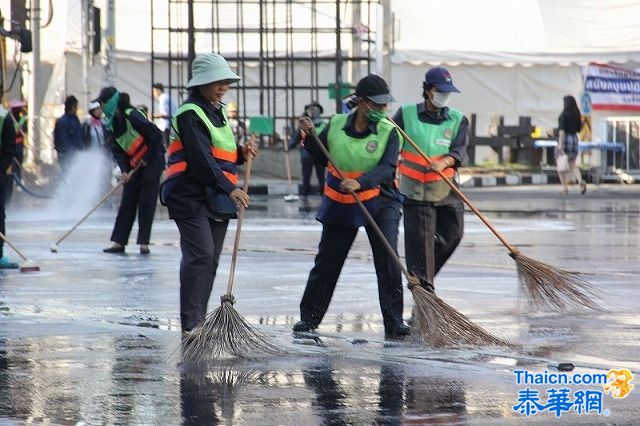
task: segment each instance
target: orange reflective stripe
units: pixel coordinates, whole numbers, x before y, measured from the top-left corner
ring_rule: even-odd
[[[186,161],[181,161],[168,166],[165,172],[165,177],[168,178],[178,173],[184,172],[187,168],[187,164]]]
[[[172,141],[167,150],[169,156],[175,153],[176,152],[183,150],[183,145],[181,141],[182,140],[176,140]]]
[[[139,136],[132,144],[127,153],[129,156],[133,156],[143,143],[143,137],[141,136]]]
[[[351,194],[345,194],[337,191],[325,184],[324,193],[325,195],[332,200],[342,204],[355,204],[356,202]],[[367,201],[374,198],[380,194],[380,188],[375,188],[367,190],[356,192],[356,194],[361,201]]]
[[[238,179],[237,175],[234,174],[223,170],[224,175],[228,178],[227,179],[235,185],[238,183]]]
[[[418,154],[413,152],[407,151],[401,151],[401,158],[408,161],[412,162],[425,167],[428,167],[430,164],[425,158]],[[440,156],[435,156],[429,157],[433,163],[434,162],[439,161],[445,157],[445,154]]]
[[[226,151],[219,148],[213,147],[211,149],[212,154],[214,158],[235,163],[237,162],[237,151],[235,150],[232,152]]]
[[[423,172],[417,171],[406,166],[407,165],[400,164],[398,168],[401,174],[410,178],[418,181],[424,183],[432,182],[437,181],[442,179],[437,173],[433,172]],[[442,171],[442,172],[446,177],[451,178],[455,175],[455,168],[448,168]]]
[[[361,172],[349,172],[341,171],[343,176],[346,178],[356,179],[364,174]],[[339,179],[341,178],[333,165],[329,163],[327,166],[328,171],[335,177]]]
[[[131,165],[135,166],[142,158],[148,151],[148,149],[149,149],[147,145],[143,145],[133,157],[131,158],[130,163]]]

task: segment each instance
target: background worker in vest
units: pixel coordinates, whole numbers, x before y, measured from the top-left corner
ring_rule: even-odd
[[[182,331],[187,333],[204,320],[229,220],[236,217],[237,208],[241,205],[248,207],[250,197],[237,186],[237,165],[242,164],[248,155],[256,156],[256,145],[250,142],[243,146],[237,144],[221,102],[230,85],[240,80],[222,56],[214,53],[200,54],[194,60],[192,66],[192,78],[188,83],[189,97],[174,115],[167,167],[161,189],[161,202],[168,207],[169,215],[176,223],[179,231],[182,256],[180,267],[180,312]]]
[[[382,243],[368,224],[359,207],[347,191],[354,190],[370,212],[392,247],[396,250],[400,217],[401,197],[394,185],[394,180],[399,149],[399,136],[397,131],[386,118],[386,104],[394,101],[386,82],[378,75],[370,75],[360,80],[355,91],[357,107],[351,114],[335,114],[319,136],[322,143],[326,145],[337,166],[345,175],[345,180],[340,180],[332,166],[328,165],[327,182],[317,218],[323,225],[322,235],[314,266],[310,273],[300,306],[301,320],[293,326],[293,331],[310,331],[320,324],[327,310],[343,265],[360,226],[364,226],[373,252],[374,264],[378,281],[378,292],[386,336],[408,335],[411,329],[403,322],[403,294],[401,272],[394,260],[389,257]],[[324,157],[314,141],[307,141],[306,146],[316,161],[321,161]],[[314,126],[310,119],[305,119],[304,132],[314,132]]]
[[[112,245],[102,250],[106,253],[124,253],[137,212],[138,220],[138,228],[137,243],[141,254],[150,254],[149,244],[158,196],[159,180],[164,168],[165,161],[164,157],[163,136],[159,129],[140,112],[133,108],[128,94],[119,92],[115,87],[107,87],[102,89],[96,101],[100,103],[104,118],[104,124],[112,136],[108,138],[113,156],[121,171],[124,183],[121,201],[111,237]],[[133,172],[138,165],[138,170]]]
[[[423,287],[434,292],[434,277],[456,249],[463,235],[463,221],[464,207],[462,201],[451,191],[449,186],[433,171],[440,171],[453,180],[457,169],[466,158],[468,121],[462,113],[446,106],[452,92],[460,92],[453,84],[450,73],[443,67],[435,67],[426,72],[422,95],[425,102],[403,105],[392,118],[434,162],[429,165],[406,140],[403,146],[399,168],[400,176],[400,190],[406,197],[403,207],[404,219],[405,253],[408,271],[419,278]]]
[[[320,194],[322,194],[324,187],[325,161],[316,162],[305,147],[305,143],[306,133],[302,130],[303,120],[306,116],[311,120],[315,127],[316,133],[320,134],[326,126],[325,122],[321,120],[321,115],[324,111],[322,106],[316,100],[305,106],[305,111],[299,122],[299,126],[288,142],[288,150],[291,150],[300,144],[300,158],[302,169],[302,176],[303,184],[301,196],[304,202],[311,193],[311,179],[312,171],[315,169]]]
[[[5,220],[6,218],[5,210],[7,190],[6,180],[13,177],[7,174],[7,170],[13,161],[16,149],[16,136],[14,122],[9,115],[10,113],[0,106],[0,231],[6,236]],[[3,254],[4,240],[0,239],[0,269],[15,269],[20,266],[16,263],[11,261]]]

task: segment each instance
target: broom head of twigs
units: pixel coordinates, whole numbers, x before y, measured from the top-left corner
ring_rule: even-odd
[[[475,324],[467,317],[453,308],[436,295],[410,280],[409,287],[414,297],[415,313],[414,333],[425,343],[433,347],[455,347],[468,345],[473,346],[504,346],[513,347],[514,345],[494,336],[479,326]]]
[[[182,340],[182,356],[184,361],[195,363],[204,363],[211,361],[233,358],[250,358],[268,354],[280,353],[280,348],[271,343],[264,335],[252,327],[236,310],[233,306],[233,297],[222,296],[220,306],[208,315],[202,324],[194,329]]]
[[[585,307],[594,310],[603,310],[597,302],[598,296],[594,287],[577,273],[563,270],[528,257],[519,252],[515,252],[510,255],[516,262],[521,288],[527,300],[534,309],[547,309],[564,311]]]

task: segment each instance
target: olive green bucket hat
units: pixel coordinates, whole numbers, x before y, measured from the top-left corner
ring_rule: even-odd
[[[231,70],[226,60],[221,55],[214,53],[207,53],[203,54],[197,55],[192,64],[192,77],[188,83],[187,88],[203,85],[219,81],[228,80],[234,82],[241,80],[242,79]]]

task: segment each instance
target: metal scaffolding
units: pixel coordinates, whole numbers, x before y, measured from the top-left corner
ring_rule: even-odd
[[[224,56],[243,80],[232,86],[228,97],[238,102],[240,120],[259,115],[273,117],[276,121],[276,128],[288,133],[303,110],[303,106],[313,100],[325,101],[325,114],[332,112],[328,102],[334,103],[336,112],[342,110],[342,98],[363,75],[373,72],[372,67],[376,57],[375,32],[379,2],[375,0],[210,0],[168,0],[164,2],[151,0],[151,73],[153,81],[162,82],[168,90],[168,94],[180,103],[186,96],[185,86],[190,76],[190,64],[197,53],[216,52]]]

